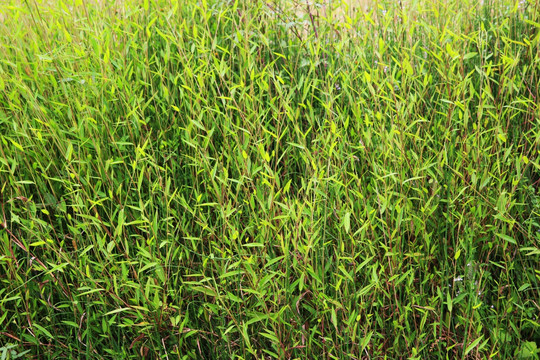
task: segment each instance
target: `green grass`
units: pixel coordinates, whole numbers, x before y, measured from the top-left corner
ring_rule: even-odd
[[[351,11],[337,1],[321,15],[315,3],[302,15],[276,1],[82,1],[4,0],[0,8],[0,358],[69,359],[91,358],[232,359],[539,359],[540,343],[540,90],[540,2],[536,1],[406,1],[374,1],[368,10]]]

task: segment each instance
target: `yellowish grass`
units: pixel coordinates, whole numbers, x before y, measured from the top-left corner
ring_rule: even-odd
[[[335,20],[345,20],[347,16],[352,17],[359,11],[365,11],[371,7],[376,6],[377,1],[369,0],[315,0],[317,1],[309,0],[287,0],[285,3],[287,7],[297,15],[301,17],[310,13],[314,16],[322,18],[331,18]]]
[[[295,21],[301,24],[300,27],[302,37],[308,36],[313,30],[312,21],[319,25],[323,22],[330,22],[338,28],[345,29],[340,24],[348,23],[352,24],[359,16],[361,20],[364,13],[369,13],[381,5],[383,1],[377,0],[285,0],[281,2],[281,11],[288,16],[288,21]],[[372,20],[377,21],[377,12],[375,11]],[[270,7],[275,6],[268,0],[266,0]],[[405,6],[404,2],[402,1],[403,6]]]

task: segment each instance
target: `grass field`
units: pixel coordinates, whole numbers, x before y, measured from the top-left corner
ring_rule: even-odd
[[[207,0],[75,1],[5,0],[0,3],[0,359],[379,359],[540,359],[540,88],[540,1],[420,0],[322,4],[316,1]]]

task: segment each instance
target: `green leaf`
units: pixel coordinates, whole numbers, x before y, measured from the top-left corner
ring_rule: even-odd
[[[252,313],[249,315],[251,318],[251,319],[247,321],[245,325],[248,326],[256,322],[257,322],[269,319],[270,318],[270,314],[262,313]]]
[[[54,339],[54,336],[46,329],[38,324],[34,323],[33,326],[34,327],[40,332],[42,333],[50,339]]]
[[[475,340],[467,347],[465,351],[464,356],[467,356],[480,342],[483,338],[484,337],[483,335],[481,336]]]
[[[80,326],[76,323],[71,321],[66,321],[64,320],[61,322],[67,325],[71,326],[78,329],[79,327]]]
[[[540,354],[540,349],[538,349],[537,345],[535,342],[529,341],[525,341],[527,342],[523,342],[517,354],[517,358],[520,359],[538,359],[538,354]]]
[[[24,151],[24,149],[19,143],[14,140],[13,140],[10,138],[8,138],[13,145],[18,149],[21,151]]]
[[[46,245],[46,242],[41,240],[41,241],[34,242],[30,244],[30,246],[35,247]]]
[[[335,308],[332,308],[331,311],[331,318],[332,324],[333,324],[335,329],[337,330],[338,326],[337,320],[337,316]]]
[[[118,217],[118,221],[117,226],[115,230],[115,236],[121,236],[123,231],[123,227],[125,219],[124,214],[124,209],[121,209],[119,212]]]
[[[217,293],[212,289],[208,287],[199,286],[195,286],[191,288],[194,291],[200,292],[207,295],[214,297],[217,297]]]
[[[347,212],[344,217],[343,222],[344,227],[347,234],[350,232],[350,221],[351,213],[349,212]]]
[[[125,307],[123,308],[119,308],[108,312],[103,315],[105,316],[111,315],[126,311],[131,310],[129,307]]]
[[[518,245],[517,244],[517,242],[511,237],[507,235],[496,233],[497,236],[506,241],[510,243]]]

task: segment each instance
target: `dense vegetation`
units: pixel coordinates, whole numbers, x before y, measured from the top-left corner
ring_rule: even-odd
[[[0,8],[0,357],[47,359],[109,358],[218,359],[456,359],[538,359],[540,336],[540,106],[540,6],[538,1],[375,1],[358,9],[336,0],[323,9],[319,3],[233,0],[91,2],[87,1],[5,0]]]

